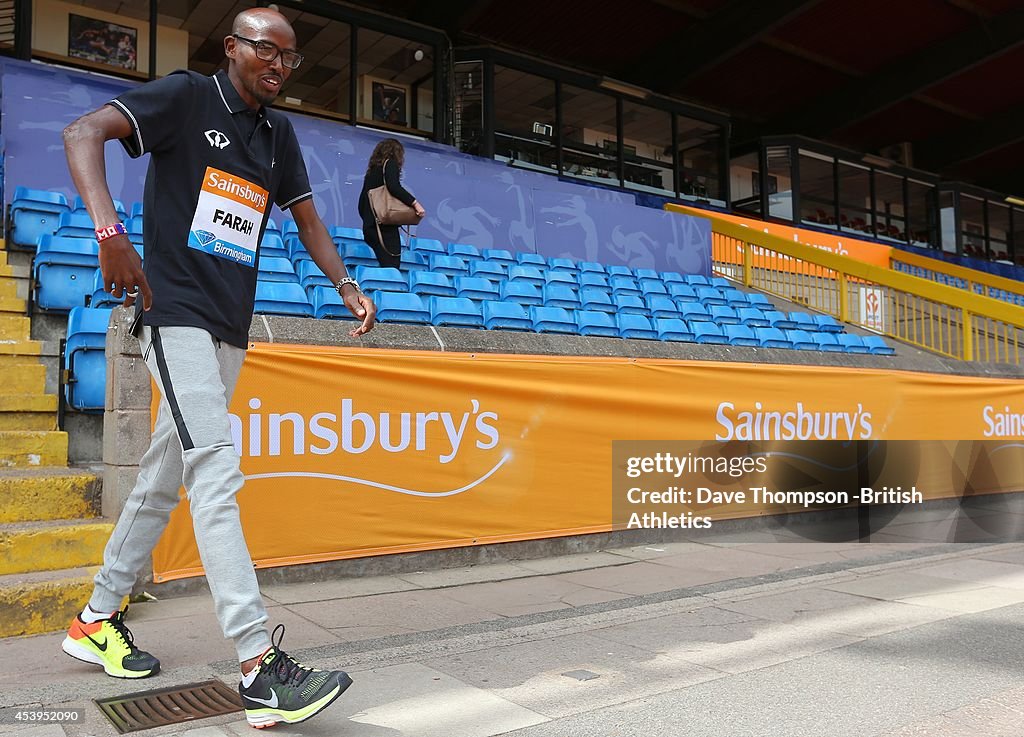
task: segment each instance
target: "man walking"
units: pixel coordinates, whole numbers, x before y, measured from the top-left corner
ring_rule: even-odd
[[[349,334],[356,338],[374,327],[375,307],[349,275],[314,206],[305,166],[289,119],[268,107],[301,60],[288,19],[272,9],[260,8],[240,12],[224,44],[229,68],[210,77],[181,71],[129,91],[68,126],[63,135],[70,172],[95,224],[105,289],[137,309],[136,328],[143,354],[162,396],[151,445],[141,461],[139,477],[108,543],[89,604],[71,624],[62,649],[73,657],[102,666],[109,676],[140,679],[159,672],[159,660],[136,646],[119,609],[178,502],[179,485],[186,487],[198,547],[224,635],[234,641],[243,674],[239,688],[249,724],[259,727],[304,721],[332,703],[352,682],[344,671],[321,671],[303,666],[279,649],[284,626],[275,629],[273,642],[266,629],[267,616],[241,526],[236,498],[244,482],[230,432],[228,407],[245,354],[255,297],[258,251],[272,203],[292,212],[303,244],[360,323]],[[151,154],[144,195],[144,267],[116,214],[105,178],[103,145],[117,138],[132,157]]]

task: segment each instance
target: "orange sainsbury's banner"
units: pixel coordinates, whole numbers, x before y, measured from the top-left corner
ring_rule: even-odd
[[[238,499],[249,548],[258,567],[604,531],[612,529],[612,443],[618,440],[943,440],[1024,439],[1024,381],[879,370],[666,360],[416,352],[259,344],[249,351],[231,406],[233,431],[247,481]],[[152,557],[157,582],[202,574],[187,504],[180,504]]]
[[[890,268],[890,256],[892,247],[880,244],[856,239],[845,234],[832,235],[827,233],[727,214],[691,208],[675,204],[665,206],[669,210],[707,218],[716,218],[748,227],[798,243],[839,255],[846,256],[867,263],[886,268]],[[742,256],[738,253],[731,254],[716,252],[716,256],[732,263],[742,263]],[[779,268],[778,260],[771,261],[772,268]],[[755,266],[759,266],[757,256],[755,251]]]

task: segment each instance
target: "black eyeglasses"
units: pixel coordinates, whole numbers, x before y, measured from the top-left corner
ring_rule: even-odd
[[[232,34],[237,40],[245,42],[253,46],[258,59],[268,62],[272,62],[280,55],[283,66],[293,70],[298,68],[305,57],[294,50],[282,50],[276,45],[268,41],[262,40],[255,40],[243,37],[237,34]]]

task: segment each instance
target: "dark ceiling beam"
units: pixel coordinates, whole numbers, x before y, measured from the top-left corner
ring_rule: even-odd
[[[748,47],[773,30],[820,0],[738,0],[728,4],[721,10],[691,25],[651,48],[648,52],[621,69],[616,75],[625,80],[632,80],[658,91],[669,92],[676,90],[686,81],[702,71],[718,64]]]
[[[1018,142],[1024,140],[1024,105],[1019,105],[1008,110],[989,117],[986,121],[957,129],[950,133],[935,137],[914,145],[914,157],[915,165],[930,170],[941,171],[982,156],[988,153]]]
[[[446,31],[452,38],[471,24],[473,20],[481,15],[491,3],[490,0],[447,0],[443,3],[439,3],[432,0],[421,0],[412,7],[408,14],[409,19]]]
[[[900,59],[867,77],[855,80],[772,122],[771,129],[781,131],[797,130],[814,137],[822,137],[835,130],[859,121],[909,98],[947,79],[1008,51],[1024,42],[1024,7],[1019,7],[986,21],[979,20],[968,29],[915,54],[910,58]]]

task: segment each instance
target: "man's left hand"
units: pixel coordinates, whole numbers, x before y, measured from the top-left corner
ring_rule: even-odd
[[[362,321],[360,325],[349,332],[350,337],[358,337],[370,331],[374,327],[376,320],[376,306],[370,298],[360,291],[347,284],[343,289],[343,301],[345,305],[354,316]]]

